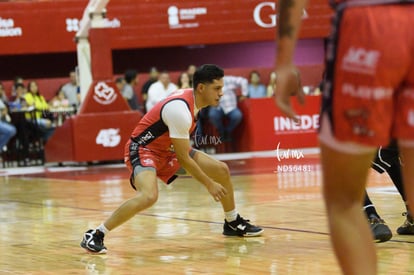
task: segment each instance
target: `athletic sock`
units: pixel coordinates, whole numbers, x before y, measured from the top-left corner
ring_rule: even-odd
[[[108,235],[106,234],[110,232],[109,231],[105,226],[103,223],[96,228],[97,229],[103,233],[105,234],[103,235]]]
[[[233,210],[226,212],[225,213],[225,218],[227,222],[231,222],[236,220],[238,215],[238,213],[236,209],[233,209]]]

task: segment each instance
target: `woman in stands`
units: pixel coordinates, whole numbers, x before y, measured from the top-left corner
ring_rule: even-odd
[[[27,87],[27,91],[25,95],[25,99],[29,107],[33,107],[35,109],[34,118],[41,131],[45,143],[53,132],[54,128],[48,112],[49,108],[49,104],[45,99],[43,95],[41,95],[37,84],[35,81],[30,81]],[[27,114],[27,119],[33,119],[32,114]]]

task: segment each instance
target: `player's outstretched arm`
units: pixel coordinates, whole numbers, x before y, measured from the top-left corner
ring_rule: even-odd
[[[292,108],[290,101],[290,96],[295,95],[297,96],[300,103],[304,103],[304,96],[301,84],[299,73],[293,63],[293,57],[300,28],[303,11],[307,4],[307,0],[279,0],[279,13],[277,25],[277,49],[275,67],[276,65],[276,73],[277,77],[276,82],[275,100],[276,104],[284,114],[293,119],[297,120],[296,114]]]
[[[177,158],[181,166],[190,174],[197,180],[203,184],[207,189],[215,201],[219,201],[227,194],[227,190],[220,184],[214,181],[205,174],[197,163],[190,157],[189,152],[190,148],[191,148],[189,140],[185,139],[171,138]]]

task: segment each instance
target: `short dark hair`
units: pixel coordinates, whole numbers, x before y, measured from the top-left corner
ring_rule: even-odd
[[[126,82],[129,84],[135,79],[137,75],[137,71],[132,69],[131,70],[127,70],[125,73],[124,77]]]
[[[224,73],[223,69],[216,65],[212,64],[205,64],[196,69],[196,70],[193,76],[193,88],[196,89],[199,83],[207,84],[211,83],[215,80],[218,80],[224,77]]]
[[[15,89],[19,88],[23,88],[24,90],[25,86],[21,83],[16,83],[15,85],[14,83],[14,87]]]

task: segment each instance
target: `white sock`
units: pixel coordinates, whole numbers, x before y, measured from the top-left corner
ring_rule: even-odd
[[[231,222],[236,220],[238,215],[238,213],[236,209],[233,209],[233,210],[226,212],[225,213],[225,218],[227,222]]]
[[[105,227],[103,223],[96,228],[97,229],[103,233],[105,234],[103,235],[107,235],[108,232],[109,234],[109,230]]]

